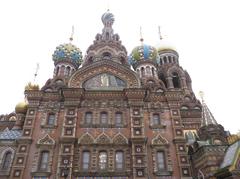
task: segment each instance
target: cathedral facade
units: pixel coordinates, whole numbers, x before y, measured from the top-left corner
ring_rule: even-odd
[[[79,48],[71,43],[59,45],[53,53],[54,69],[53,77],[47,81],[41,89],[36,85],[29,83],[25,89],[26,100],[16,106],[15,112],[8,115],[2,115],[0,122],[0,178],[5,179],[9,178],[30,179],[59,179],[63,178],[80,179],[179,179],[202,178],[217,178],[216,173],[219,169],[229,145],[228,136],[223,127],[217,123],[204,101],[200,102],[196,97],[192,89],[191,79],[188,73],[180,65],[178,53],[175,49],[164,45],[157,47],[144,44],[141,38],[141,44],[132,50],[131,55],[127,54],[126,48],[121,43],[119,35],[114,33],[112,26],[114,22],[113,14],[108,11],[102,15],[103,28],[102,33],[96,35],[94,42],[89,47],[84,58]]]

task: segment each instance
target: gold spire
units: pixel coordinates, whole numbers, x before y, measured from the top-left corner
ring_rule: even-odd
[[[161,33],[160,26],[158,26],[159,36],[160,40],[164,39],[163,38]]]
[[[74,26],[72,26],[72,30],[70,38],[69,37],[70,43],[73,41],[74,30]]]
[[[140,25],[140,41],[142,44],[143,46],[143,41],[144,41],[142,33],[142,27]]]
[[[36,70],[34,74],[34,78],[33,83],[35,83],[37,75],[38,75],[39,65],[39,63],[37,63]]]

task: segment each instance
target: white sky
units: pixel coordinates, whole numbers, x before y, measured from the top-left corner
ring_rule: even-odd
[[[73,43],[81,49],[84,55],[86,50],[94,39],[96,34],[101,32],[103,26],[100,18],[109,6],[111,12],[115,15],[115,22],[113,26],[115,32],[119,34],[122,41],[129,53],[135,46],[139,45],[139,27],[142,26],[144,40],[146,44],[155,45],[159,43],[158,28],[160,24],[164,38],[176,47],[180,56],[179,60],[182,67],[188,71],[192,79],[193,88],[196,95],[201,89],[205,94],[205,101],[218,122],[224,126],[226,130],[236,133],[240,128],[240,118],[238,113],[240,98],[239,62],[240,42],[240,2],[231,0],[201,0],[197,1],[191,0],[170,0],[166,1],[154,0],[137,1],[133,0],[89,0],[85,1],[75,0],[68,0],[64,1],[58,0],[9,0],[5,1],[0,1],[0,49],[1,53],[0,60],[1,64],[0,77],[1,86],[0,91],[0,114],[6,114],[13,111],[17,103],[23,100],[24,85],[33,80],[33,76],[36,68],[36,64],[40,63],[40,70],[37,78],[37,82],[41,87],[52,75],[54,66],[51,58],[56,46],[62,43],[67,43],[71,32],[71,26],[75,25],[75,31]]]

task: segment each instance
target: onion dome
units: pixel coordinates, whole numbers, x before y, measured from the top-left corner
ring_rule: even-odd
[[[78,48],[74,45],[70,43],[66,44],[63,44],[58,46],[54,52],[53,56],[52,54],[53,60],[55,65],[60,62],[69,62],[71,63],[77,68],[81,65],[82,61],[82,53],[79,48]]]
[[[137,64],[144,61],[153,62],[155,63],[156,62],[157,52],[156,48],[153,47],[149,45],[143,44],[143,45],[135,47],[132,52],[130,56],[129,63],[135,67]]]
[[[17,104],[15,108],[15,112],[18,113],[26,114],[24,113],[26,113],[28,108],[28,104],[25,102],[21,102]]]
[[[37,84],[33,84],[30,82],[25,86],[25,90],[29,91],[30,90],[39,90],[39,85]]]
[[[176,51],[176,47],[175,49],[174,45],[167,41],[163,39],[161,39],[160,43],[156,45],[156,48],[158,52],[166,50],[169,50]]]

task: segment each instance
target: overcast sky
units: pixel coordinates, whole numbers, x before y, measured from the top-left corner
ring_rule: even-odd
[[[158,26],[161,26],[163,36],[165,41],[176,48],[180,56],[179,61],[181,66],[188,71],[191,77],[194,91],[197,95],[201,89],[205,94],[205,101],[218,122],[224,126],[226,130],[236,133],[240,128],[239,106],[240,98],[239,62],[240,42],[240,5],[238,0],[234,1],[228,0],[223,1],[219,0],[203,0],[199,1],[189,0],[164,1],[156,0],[135,1],[125,0],[89,0],[85,1],[75,0],[68,0],[64,1],[58,0],[14,0],[0,1],[0,49],[1,53],[0,60],[1,64],[0,77],[1,86],[0,93],[0,114],[6,114],[14,111],[15,105],[24,99],[24,86],[33,79],[37,63],[41,64],[36,82],[42,86],[52,76],[54,67],[52,59],[52,55],[56,47],[60,44],[69,42],[69,38],[71,33],[71,26],[74,25],[75,31],[73,44],[77,45],[82,51],[84,56],[86,50],[92,43],[97,33],[101,32],[103,25],[101,21],[101,15],[106,11],[108,6],[115,17],[115,22],[113,26],[115,32],[119,34],[123,44],[127,49],[129,54],[134,47],[140,44],[139,39],[139,27],[142,26],[144,43],[155,46],[159,43]]]

